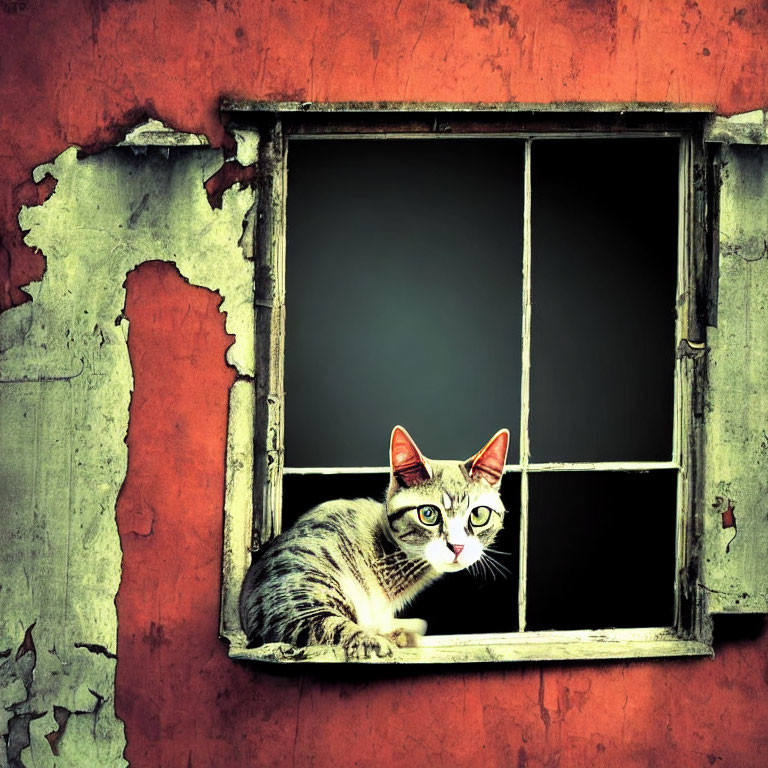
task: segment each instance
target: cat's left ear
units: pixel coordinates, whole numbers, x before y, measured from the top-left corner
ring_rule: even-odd
[[[466,466],[471,479],[484,479],[491,485],[497,488],[500,484],[507,456],[510,433],[508,429],[502,429],[496,433],[486,445],[473,457],[466,461]]]
[[[401,488],[409,487],[429,481],[432,475],[430,465],[406,430],[400,426],[396,426],[393,430],[390,442],[390,452],[391,472],[394,479]]]

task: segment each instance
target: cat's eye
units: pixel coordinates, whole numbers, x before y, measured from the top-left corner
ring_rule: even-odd
[[[430,526],[438,523],[440,519],[439,511],[437,507],[432,505],[423,505],[417,509],[417,515],[419,520],[422,524]]]
[[[488,506],[480,506],[473,509],[470,514],[470,522],[473,527],[480,527],[485,525],[489,522],[492,511]]]

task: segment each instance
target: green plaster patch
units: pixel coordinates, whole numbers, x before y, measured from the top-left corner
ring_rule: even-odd
[[[223,163],[221,152],[197,146],[153,148],[120,147],[82,159],[74,147],[34,171],[36,181],[49,174],[58,181],[55,193],[41,206],[22,209],[19,220],[29,245],[43,252],[48,264],[42,280],[25,287],[34,301],[0,315],[0,520],[0,637],[12,653],[0,657],[0,735],[29,726],[29,742],[19,756],[26,767],[123,766],[124,732],[113,710],[117,623],[114,601],[120,580],[121,554],[114,507],[128,467],[125,439],[133,378],[127,348],[128,322],[123,316],[126,273],[148,260],[172,261],[189,282],[221,293],[227,331],[237,337],[226,356],[241,376],[254,375],[253,330],[253,262],[248,258],[250,217],[256,194],[251,188],[225,190],[221,209],[211,210],[203,184]],[[36,653],[14,657],[32,623]],[[26,687],[16,666],[35,662]]]

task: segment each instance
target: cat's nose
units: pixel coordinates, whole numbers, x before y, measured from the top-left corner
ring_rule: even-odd
[[[465,545],[457,544],[452,544],[448,541],[447,546],[452,551],[457,558],[463,550]]]

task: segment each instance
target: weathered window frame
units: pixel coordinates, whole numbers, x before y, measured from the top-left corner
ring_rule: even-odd
[[[362,105],[266,104],[229,102],[223,107],[239,145],[238,160],[258,163],[258,201],[256,215],[243,233],[256,261],[256,369],[266,374],[255,381],[237,380],[231,394],[227,458],[221,633],[230,643],[229,653],[233,658],[269,661],[344,662],[341,650],[326,646],[295,649],[279,643],[248,650],[238,619],[237,600],[250,553],[279,532],[283,468],[283,352],[285,300],[285,196],[288,140],[295,136],[303,139],[341,137],[438,139],[445,136],[525,138],[526,142],[523,331],[524,344],[521,422],[521,463],[506,468],[521,474],[520,632],[495,635],[427,636],[420,648],[400,650],[394,663],[464,662],[657,657],[712,654],[711,626],[698,573],[702,522],[700,489],[705,347],[712,250],[707,248],[707,155],[704,139],[706,110],[697,108],[670,112],[662,106],[583,105],[577,108],[532,108],[519,105]],[[530,359],[525,350],[530,320],[530,142],[551,137],[677,137],[680,141],[679,184],[677,358],[675,377],[676,397],[673,458],[670,462],[529,463],[527,449],[527,379]],[[526,542],[527,538],[527,475],[535,471],[676,469],[678,471],[676,614],[673,626],[593,631],[524,632]]]

